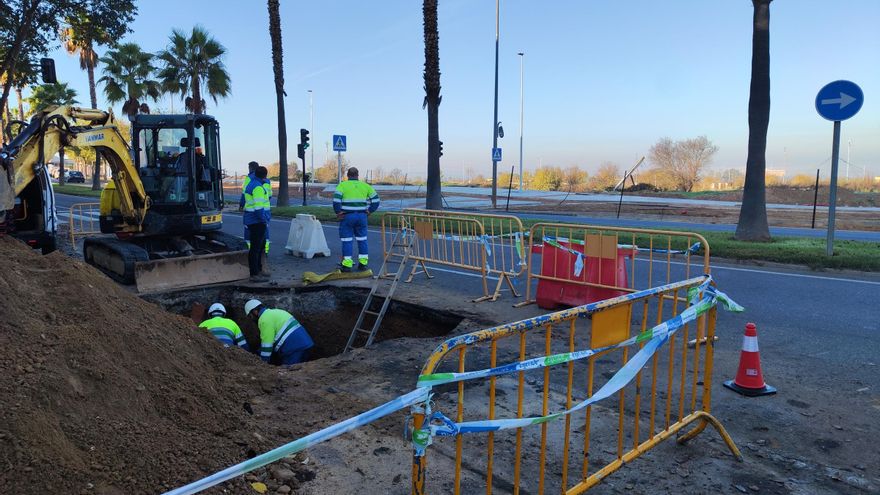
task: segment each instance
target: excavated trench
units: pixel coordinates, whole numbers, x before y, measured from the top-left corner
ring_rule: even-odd
[[[206,308],[215,302],[223,303],[228,312],[227,316],[237,322],[247,338],[251,349],[259,349],[259,334],[256,324],[246,317],[243,310],[246,300],[257,298],[267,306],[284,309],[292,313],[308,331],[316,344],[309,359],[317,359],[342,353],[368,293],[366,289],[331,286],[315,286],[292,289],[222,286],[169,292],[141,296],[146,300],[158,305],[169,312],[200,319],[205,317]],[[434,338],[448,335],[464,318],[451,312],[393,300],[375,338],[375,342],[403,337],[418,338]]]

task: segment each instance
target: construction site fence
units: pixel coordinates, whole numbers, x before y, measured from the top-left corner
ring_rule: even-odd
[[[70,206],[68,221],[70,241],[73,249],[77,249],[77,237],[100,234],[100,203],[77,203]]]
[[[444,455],[432,456],[434,469],[449,468],[453,473],[453,493],[475,493],[479,484],[489,494],[499,485],[511,492],[547,493],[552,483],[560,493],[579,493],[692,423],[696,426],[678,439],[683,442],[700,433],[708,424],[715,426],[734,455],[741,460],[738,449],[717,420],[709,414],[716,311],[717,304],[733,312],[743,309],[715,287],[710,276],[702,276],[455,337],[437,347],[424,366],[415,389],[372,409],[169,492],[165,495],[191,495],[373,422],[401,410],[411,409],[406,436],[413,446],[412,494],[426,494],[428,480],[428,449],[441,450]],[[590,451],[609,452],[605,442],[616,440],[616,457],[601,464]],[[561,456],[560,479],[549,479],[547,465]],[[515,394],[500,393],[498,385],[506,381],[516,385]],[[538,449],[538,462],[523,463],[528,449]],[[617,409],[595,405],[599,401],[608,401],[617,394]],[[495,445],[509,440],[516,448],[495,450]],[[562,381],[552,381],[554,367],[563,369]],[[630,318],[640,323],[640,330],[631,336]],[[535,336],[541,344],[531,351],[527,341]],[[610,378],[594,392],[598,376]],[[575,386],[575,371],[586,371],[586,384],[581,375]],[[594,431],[592,425],[611,426],[610,431]],[[611,364],[608,373],[599,373],[601,364]],[[485,414],[487,419],[472,421],[469,416]],[[513,361],[499,367],[498,362],[509,356]],[[649,394],[644,393],[641,383],[650,383]],[[696,336],[694,347],[687,344],[690,335]],[[585,427],[571,429],[577,419]],[[600,420],[599,415],[611,416],[610,422]],[[479,367],[468,371],[466,361]],[[471,404],[464,403],[465,389]],[[433,478],[450,479],[441,473]],[[659,352],[666,345],[669,354]],[[571,457],[570,447],[579,453]],[[620,357],[620,365],[610,357]],[[557,392],[564,383],[565,393]],[[556,430],[563,424],[564,434]],[[648,314],[653,305],[656,314]]]
[[[432,401],[413,407],[414,451],[412,471],[412,494],[425,495],[432,485],[443,485],[442,492],[449,493],[448,481],[452,480],[452,493],[554,493],[581,494],[616,470],[692,424],[692,429],[678,438],[681,443],[694,437],[710,424],[716,428],[735,457],[741,460],[739,451],[720,423],[710,413],[716,309],[717,302],[734,311],[743,310],[711,285],[711,276],[701,276],[453,338],[440,345],[425,363],[418,385],[432,388]],[[428,471],[429,456],[435,467]]]
[[[386,258],[393,256],[398,252],[393,244],[397,233],[401,232],[414,237],[408,258],[413,263],[406,282],[411,282],[416,275],[423,273],[429,278],[433,278],[428,269],[427,264],[446,266],[476,274],[481,281],[483,295],[478,300],[489,299],[488,284],[488,274],[490,270],[488,263],[489,253],[483,225],[476,219],[463,217],[434,215],[412,212],[391,212],[383,214],[381,224],[383,252]]]
[[[486,256],[485,268],[486,278],[497,278],[494,288],[491,292],[486,291],[478,301],[497,300],[506,286],[514,296],[519,296],[515,286],[515,279],[525,272],[528,262],[525,246],[525,231],[521,220],[514,216],[409,208],[402,210],[404,214],[418,215],[441,219],[469,219],[478,222],[483,232],[479,238],[461,238],[459,242],[483,249]],[[445,253],[424,253],[422,263],[449,265],[442,259]],[[411,277],[406,281],[412,281]]]
[[[536,223],[528,230],[528,258],[525,300],[517,306],[533,303],[542,296],[552,299],[562,297],[560,305],[573,306],[689,278],[696,275],[710,273],[710,247],[705,238],[696,233],[659,230],[555,223]],[[570,300],[563,298],[566,291],[577,296]]]

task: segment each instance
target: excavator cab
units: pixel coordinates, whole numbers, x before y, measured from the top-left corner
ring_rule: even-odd
[[[221,212],[223,205],[222,174],[219,141],[219,125],[211,115],[184,115],[137,115],[132,123],[134,162],[146,193],[150,199],[150,208],[144,223],[144,234],[160,233],[166,235],[203,233],[220,230],[221,226]]]

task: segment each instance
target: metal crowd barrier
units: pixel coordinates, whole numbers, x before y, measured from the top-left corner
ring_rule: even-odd
[[[513,280],[527,270],[528,258],[524,236],[525,230],[521,221],[518,217],[507,215],[500,215],[408,208],[404,212],[443,218],[467,218],[477,220],[481,225],[485,234],[484,240],[487,247],[487,274],[497,276],[498,280],[494,290],[490,296],[478,299],[480,301],[487,300],[496,301],[500,296],[505,283],[514,296],[519,297]]]
[[[441,265],[477,273],[481,280],[483,296],[476,300],[483,300],[489,297],[487,277],[489,271],[483,226],[476,219],[459,217],[445,217],[409,212],[387,212],[382,217],[381,226],[383,252],[386,258],[395,254],[393,242],[396,233],[402,230],[415,237],[409,258],[413,263],[407,282],[411,282],[417,274],[423,273],[429,278],[433,278],[425,264]],[[382,272],[381,276],[389,274]]]
[[[715,299],[704,299],[715,292],[710,276],[701,276],[453,338],[438,347],[424,365],[419,385],[432,387],[433,399],[427,406],[413,407],[413,431],[447,432],[422,436],[423,447],[416,445],[412,469],[412,494],[424,495],[430,485],[455,494],[500,491],[506,493],[583,493],[615,471],[692,424],[692,429],[677,438],[680,444],[694,437],[710,424],[715,427],[735,457],[741,461],[740,452],[719,422],[710,413],[716,310]],[[438,422],[436,410],[449,413]],[[696,345],[689,349],[688,340],[695,335]],[[485,373],[487,368],[497,369],[499,373]],[[427,469],[430,451],[432,470]],[[741,310],[734,303],[725,307]]]
[[[100,234],[100,203],[77,203],[70,206],[68,222],[70,239],[73,250],[77,249],[76,237]]]
[[[710,273],[710,250],[706,239],[697,233],[553,223],[536,223],[530,229],[528,246],[529,260],[527,273],[525,301],[516,306],[521,306],[537,302],[543,307],[557,299],[560,305],[574,306],[585,303],[578,296],[587,298],[587,302],[605,299],[638,290],[689,278],[695,275]],[[572,294],[573,300],[566,300],[564,296],[566,291]],[[540,304],[540,297],[545,298],[545,304]]]

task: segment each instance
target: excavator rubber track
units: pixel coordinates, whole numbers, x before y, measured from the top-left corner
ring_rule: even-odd
[[[249,277],[248,254],[245,242],[239,238],[219,231],[187,239],[199,254],[187,256],[160,257],[135,243],[111,238],[88,238],[84,240],[83,254],[86,262],[96,267],[121,284],[135,285],[138,292],[157,292],[166,290],[201,286],[242,280]]]

